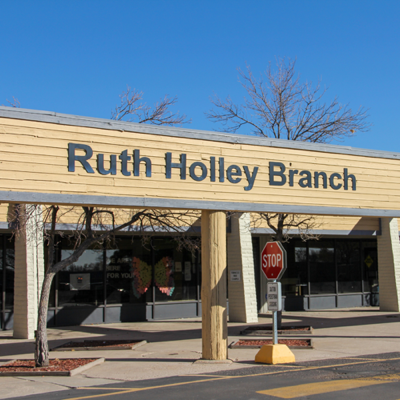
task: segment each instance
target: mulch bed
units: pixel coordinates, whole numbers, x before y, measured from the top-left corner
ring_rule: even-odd
[[[36,368],[34,360],[15,360],[8,363],[0,366],[0,373],[15,372],[69,372],[78,368],[84,366],[99,359],[93,359],[81,358],[79,359],[50,359],[48,367],[44,367]]]
[[[268,335],[272,335],[273,329],[271,325],[256,325],[254,326],[249,326],[244,330],[239,333],[242,335],[250,335],[257,336]],[[278,330],[278,334],[284,335],[303,334],[312,334],[314,329],[310,326],[285,326]]]
[[[241,339],[243,340],[238,340],[232,343],[229,347],[233,349],[240,348],[260,348],[264,345],[274,344],[272,339],[261,339],[257,340],[257,339],[253,340],[249,339]],[[311,339],[278,339],[278,344],[286,344],[289,348],[300,349],[312,349],[312,343]]]
[[[60,351],[99,350],[103,349],[106,350],[118,350],[133,349],[143,344],[147,343],[147,341],[141,340],[86,340],[82,341],[72,341],[51,349],[51,351]]]

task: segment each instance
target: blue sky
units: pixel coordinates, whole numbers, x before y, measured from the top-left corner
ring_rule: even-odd
[[[275,57],[296,58],[301,79],[314,82],[320,80],[328,89],[326,101],[337,95],[340,102],[347,103],[355,110],[362,106],[369,108],[371,130],[346,140],[341,144],[357,147],[400,152],[400,123],[398,118],[400,107],[400,1],[319,0],[315,1],[230,0],[198,1],[129,0],[1,1],[0,27],[0,105],[13,97],[18,98],[23,108],[55,111],[62,113],[108,118],[127,85],[144,92],[144,99],[151,104],[166,94],[178,97],[177,109],[191,117],[190,129],[222,130],[203,115],[211,106],[209,98],[215,93],[222,97],[229,95],[240,101],[244,93],[238,82],[237,68],[249,64],[255,74],[260,74]]]

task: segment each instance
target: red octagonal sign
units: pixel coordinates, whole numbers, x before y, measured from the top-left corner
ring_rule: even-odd
[[[279,280],[283,274],[286,269],[286,252],[280,242],[267,242],[261,254],[261,267],[263,272],[268,280]]]

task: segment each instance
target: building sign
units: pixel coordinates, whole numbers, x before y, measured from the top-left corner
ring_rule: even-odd
[[[132,123],[0,107],[0,142],[1,174],[0,203],[37,203],[67,205],[90,205],[103,207],[217,210],[247,212],[269,212],[326,215],[379,217],[400,217],[400,153],[380,152],[333,145],[298,142],[247,136]],[[182,274],[186,268],[182,263]]]
[[[233,283],[235,281],[237,282],[241,281],[241,271],[239,270],[233,270],[231,271],[230,272],[230,279]]]
[[[250,191],[254,186],[260,166],[250,167],[246,165],[226,164],[224,157],[217,158],[211,155],[207,161],[195,161],[189,164],[187,154],[182,153],[175,157],[171,152],[165,152],[165,179],[171,179],[173,174],[177,174],[180,180],[185,180],[189,178],[194,181],[199,182],[206,180],[210,182],[217,182],[222,183],[226,181],[232,184],[241,184],[245,191]],[[139,177],[141,165],[144,170],[145,178],[152,178],[152,162],[150,157],[142,156],[138,148],[130,152],[126,149],[119,154],[110,154],[107,162],[108,166],[106,168],[105,154],[100,153],[95,156],[92,148],[88,144],[68,143],[68,172],[75,172],[78,162],[88,174],[95,174],[95,168],[99,175],[115,175],[119,174],[126,176]],[[328,173],[320,171],[289,169],[282,162],[268,162],[268,169],[269,178],[268,186],[288,186],[292,187],[296,185],[301,188],[318,188],[338,190],[356,190],[356,177],[348,172],[348,168],[343,168],[343,172]]]

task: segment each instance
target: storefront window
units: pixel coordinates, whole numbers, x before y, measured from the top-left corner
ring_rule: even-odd
[[[309,243],[310,280],[311,294],[327,294],[336,292],[335,262],[334,256],[335,256],[333,241],[327,241],[317,242],[313,241]]]
[[[107,304],[132,303],[141,303],[145,301],[151,301],[152,266],[150,249],[144,247],[140,238],[133,239],[131,238],[117,238],[113,244],[118,249],[106,249],[106,282]]]
[[[366,241],[362,243],[362,260],[364,283],[364,292],[379,293],[378,268],[378,261],[376,244],[372,242]]]
[[[69,305],[94,305],[96,306],[104,304],[104,288],[103,249],[90,249],[85,251],[78,261],[58,273],[58,306]],[[73,249],[61,249],[61,259],[65,259],[73,253]]]
[[[308,279],[307,256],[307,246],[306,242],[295,240],[292,246],[285,245],[287,252],[288,259],[286,272],[282,278],[282,290],[284,295],[297,296],[308,295]]]
[[[5,293],[5,308],[8,309],[12,308],[14,303],[14,245],[14,241],[10,241],[10,237],[6,235],[5,242],[5,266],[4,264],[5,272],[5,283],[4,287]]]
[[[360,245],[359,241],[352,241],[348,240],[344,241],[337,241],[337,261],[338,283],[338,292],[342,293],[361,292],[361,278],[360,255]]]
[[[177,243],[171,239],[153,239],[154,255],[155,259],[154,272],[155,301],[195,300],[197,292],[197,263],[196,257],[189,252],[184,250],[180,251],[177,248]]]
[[[0,252],[0,312],[1,312],[3,304],[3,292],[4,288],[3,279],[4,281],[3,272],[3,256],[4,252],[3,251],[2,245],[1,243]],[[2,240],[2,238],[0,235],[0,240]]]

